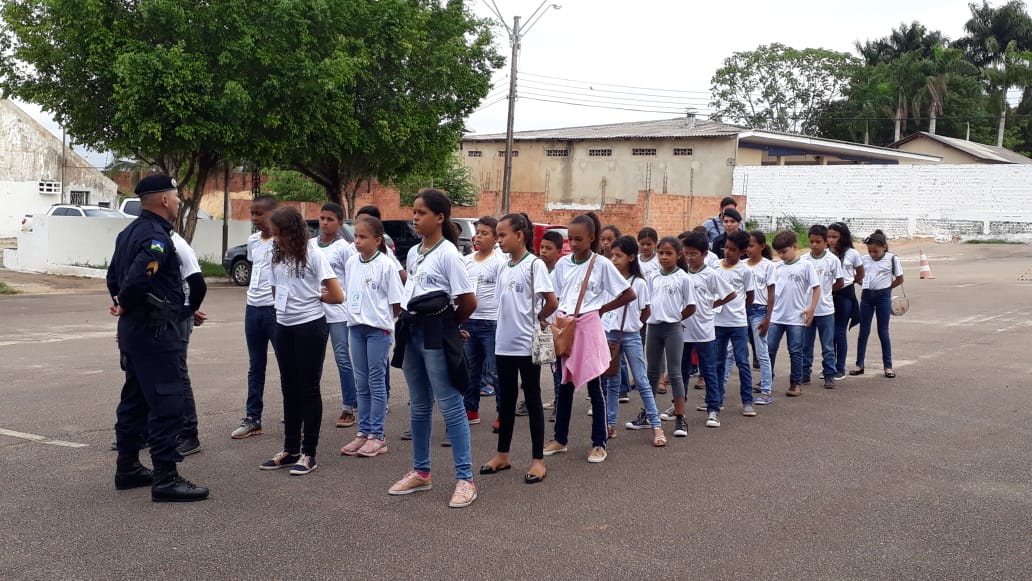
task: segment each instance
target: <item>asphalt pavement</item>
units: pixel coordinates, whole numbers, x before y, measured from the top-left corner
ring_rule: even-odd
[[[532,487],[521,482],[530,447],[526,418],[518,418],[513,450],[514,470],[476,478],[481,497],[468,509],[448,509],[454,474],[439,415],[435,413],[433,490],[404,497],[388,497],[387,488],[411,467],[411,445],[397,437],[408,423],[404,377],[395,369],[388,427],[389,454],[373,459],[344,458],[337,452],[356,430],[333,428],[340,402],[337,374],[328,348],[323,380],[324,416],[318,470],[303,478],[256,468],[282,447],[281,396],[272,356],[266,395],[265,435],[237,441],[228,437],[243,415],[248,357],[243,338],[244,288],[212,288],[203,307],[212,318],[194,334],[189,356],[204,449],[181,465],[183,475],[212,489],[209,501],[183,505],[151,503],[148,490],[114,491],[113,422],[121,383],[108,300],[101,285],[87,285],[69,294],[0,296],[0,548],[0,575],[5,579],[81,578],[314,579],[583,579],[932,579],[955,578],[1029,579],[1032,575],[1032,357],[1032,246],[927,245],[936,280],[917,280],[916,246],[904,253],[910,312],[891,321],[897,379],[881,377],[879,344],[872,334],[866,375],[843,380],[835,391],[811,385],[800,398],[784,398],[788,354],[779,354],[775,405],[758,408],[758,418],[743,418],[734,377],[719,430],[704,428],[704,414],[691,415],[688,438],[672,438],[665,450],[651,447],[649,433],[620,430],[605,464],[589,464],[589,404],[577,394],[569,453],[547,458],[548,478]],[[483,399],[484,423],[473,427],[474,468],[490,458],[497,440],[490,432],[492,401]],[[620,407],[620,425],[637,415],[638,399]],[[691,410],[703,392],[689,390]]]

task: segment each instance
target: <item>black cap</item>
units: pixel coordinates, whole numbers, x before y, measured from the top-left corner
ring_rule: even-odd
[[[723,211],[723,217],[729,217],[740,223],[742,221],[742,217],[740,213],[736,210],[732,208],[728,208]]]
[[[134,191],[137,196],[143,196],[149,194],[162,192],[177,189],[178,185],[177,181],[172,177],[162,174],[154,174],[144,178],[139,182]]]

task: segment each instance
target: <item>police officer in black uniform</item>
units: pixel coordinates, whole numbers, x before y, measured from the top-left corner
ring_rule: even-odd
[[[177,323],[185,304],[178,257],[170,233],[180,205],[176,181],[167,175],[153,175],[142,179],[134,191],[141,199],[141,215],[117,236],[115,250],[107,274],[107,285],[113,301],[110,314],[118,317],[118,341],[126,376],[117,410],[116,435],[118,455],[115,479],[116,489],[122,490],[151,485],[153,502],[202,500],[208,497],[209,489],[195,485],[178,475],[176,463],[183,459],[177,450],[177,438],[182,428],[184,408],[184,386],[179,365],[184,346]],[[139,452],[144,446],[142,434],[148,434],[153,472],[139,463]]]

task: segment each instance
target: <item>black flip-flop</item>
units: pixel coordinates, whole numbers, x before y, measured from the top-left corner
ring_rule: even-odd
[[[486,475],[495,474],[499,472],[511,469],[511,464],[506,466],[498,467],[493,467],[489,465],[485,464],[480,467],[479,472],[482,475]]]
[[[524,482],[527,484],[533,484],[542,482],[545,478],[547,474],[539,476],[535,474],[527,472],[524,477]]]
[[[887,378],[892,379],[896,377],[896,373],[893,371],[886,371],[883,375]]]
[[[864,374],[864,368],[859,368],[861,369],[854,369],[849,371],[849,375],[852,376],[859,376]]]

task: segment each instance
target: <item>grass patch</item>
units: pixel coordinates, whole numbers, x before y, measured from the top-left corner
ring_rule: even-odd
[[[806,224],[794,216],[787,216],[788,223],[787,227],[783,227],[771,232],[766,232],[767,242],[768,246],[772,245],[773,240],[777,233],[781,231],[788,230],[794,231],[797,236],[797,246],[800,248],[808,247],[808,235],[810,226]]]
[[[22,291],[20,291],[11,287],[4,282],[0,281],[0,295],[11,295],[18,294]]]
[[[202,276],[207,277],[226,277],[227,274],[221,263],[212,262],[204,260],[200,260],[199,262],[201,269]]]
[[[971,240],[966,240],[965,243],[968,244],[991,244],[1014,245],[1019,245],[1024,244],[1021,242],[1004,240],[1002,239],[973,239]]]

